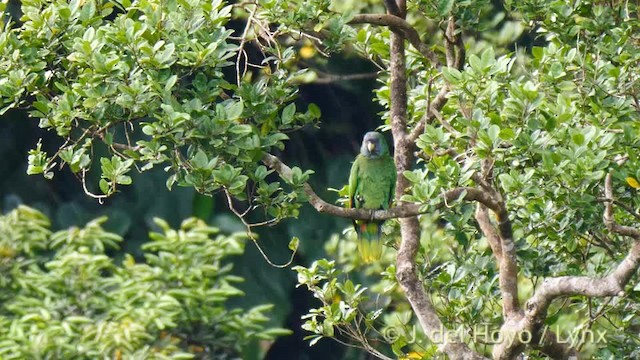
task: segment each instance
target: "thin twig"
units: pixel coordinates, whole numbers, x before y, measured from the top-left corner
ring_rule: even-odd
[[[254,244],[262,256],[268,264],[274,267],[279,268],[285,268],[291,265],[297,252],[297,248],[293,250],[290,259],[286,263],[282,264],[276,264],[272,262],[258,243],[257,238],[253,232],[252,227],[256,226],[260,226],[269,225],[274,223],[278,221],[277,219],[269,219],[269,220],[253,224],[247,222],[244,217],[247,215],[251,208],[250,206],[245,212],[241,213],[237,211],[233,205],[233,201],[231,196],[227,188],[223,188],[228,204],[229,208],[244,225],[246,229],[247,234]]]

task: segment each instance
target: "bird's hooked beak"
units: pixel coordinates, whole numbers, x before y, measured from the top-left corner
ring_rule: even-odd
[[[369,141],[368,143],[367,141],[367,147],[369,151],[369,152],[373,152],[375,150],[375,146],[376,147],[374,142]]]

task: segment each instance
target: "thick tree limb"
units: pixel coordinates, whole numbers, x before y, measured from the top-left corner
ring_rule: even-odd
[[[525,305],[524,316],[511,328],[500,330],[506,333],[515,334],[526,332],[532,336],[531,346],[540,350],[553,359],[569,359],[577,356],[577,350],[563,342],[559,342],[558,336],[551,331],[543,329],[548,308],[552,301],[560,297],[576,295],[595,297],[620,296],[624,294],[624,287],[636,272],[640,263],[640,241],[634,241],[629,252],[612,273],[607,276],[596,278],[584,276],[566,276],[549,278],[545,279]],[[495,345],[493,353],[495,359],[510,359],[521,351],[517,340]]]
[[[494,255],[497,259],[499,264],[502,258],[502,248],[500,239],[495,228],[491,222],[489,217],[488,210],[485,206],[479,203],[476,209],[475,217],[483,234],[485,235]]]
[[[489,220],[488,210],[485,206],[479,203],[476,212],[475,216],[481,230],[484,234],[495,256],[499,272],[499,283],[503,304],[503,315],[506,320],[521,316],[521,311],[518,298],[518,286],[517,281],[518,269],[514,242],[513,244],[511,226],[509,220],[499,222],[497,227]],[[501,216],[509,216],[505,214]]]
[[[455,21],[452,15],[448,21],[447,28],[444,35],[445,39],[444,46],[445,44],[445,50],[446,62],[448,67],[453,67],[456,60],[455,47],[455,39],[454,41],[455,33]]]
[[[456,34],[455,19],[452,15],[448,20],[447,29],[445,35],[445,49],[447,49],[447,53],[451,53],[451,58],[447,56],[447,66],[455,68],[459,70],[463,69],[466,56],[466,52],[462,38],[461,34]]]
[[[561,296],[580,295],[592,297],[622,296],[624,293],[624,287],[635,273],[640,262],[640,242],[634,241],[626,257],[621,261],[613,272],[607,276],[600,278],[595,278],[583,276],[565,276],[545,279],[534,295],[527,303],[526,315],[529,317],[541,317],[546,315],[546,311],[552,300]]]
[[[440,61],[435,53],[421,40],[417,30],[402,18],[391,14],[358,14],[353,17],[349,23],[352,24],[363,24],[365,23],[382,26],[386,26],[395,32],[401,33],[423,56],[429,60],[434,67],[440,67],[441,65]]]
[[[406,18],[407,11],[407,7],[406,0],[395,0],[397,4],[400,11],[400,17],[405,18]]]
[[[493,210],[497,222],[495,225],[489,218],[487,209],[483,204],[478,204],[475,217],[481,229],[488,241],[496,258],[499,271],[499,282],[503,303],[503,312],[505,323],[513,320],[522,316],[522,311],[520,307],[518,296],[518,269],[515,245],[513,238],[512,226],[504,199],[503,195],[492,185],[493,171],[493,160],[489,159],[484,159],[481,163],[481,172],[473,180],[477,182],[499,202],[500,206],[498,210]]]
[[[496,213],[498,221],[498,232],[501,243],[501,259],[499,263],[499,280],[503,301],[503,312],[509,316],[519,315],[521,311],[518,296],[518,270],[515,244],[513,240],[513,233],[511,224],[506,209],[503,207],[501,212]]]

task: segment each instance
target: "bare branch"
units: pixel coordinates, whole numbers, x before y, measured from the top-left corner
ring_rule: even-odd
[[[399,32],[426,58],[431,62],[434,67],[440,67],[441,64],[437,56],[421,39],[416,29],[403,19],[397,16],[389,14],[358,14],[353,17],[349,23],[352,24],[361,24],[365,23],[382,26],[387,26],[395,32]]]
[[[406,0],[395,0],[398,5],[398,7],[400,11],[400,15],[402,18],[406,18],[407,9]]]
[[[605,198],[598,198],[596,199],[600,202],[611,202],[624,210],[629,214],[635,218],[635,219],[640,221],[640,214],[639,214],[633,209],[629,206],[621,201],[614,199],[613,200]]]
[[[242,214],[234,207],[232,197],[227,188],[224,188],[224,192],[227,199],[228,207],[234,214],[243,224],[245,226],[248,237],[252,240],[254,244],[267,263],[272,266],[278,268],[285,268],[289,266],[293,261],[297,252],[297,248],[293,250],[289,260],[283,264],[277,264],[273,263],[267,255],[259,244],[256,236],[251,229],[254,227],[273,224],[279,220],[275,219],[271,219],[260,223],[248,223],[245,219],[245,217],[249,212],[252,208],[251,206],[246,210]]]
[[[603,217],[604,223],[612,232],[631,237],[635,240],[632,245],[627,255],[610,275],[600,278],[595,278],[583,276],[568,276],[546,279],[527,303],[526,310],[527,317],[536,318],[545,316],[547,308],[553,299],[561,296],[576,295],[582,295],[590,297],[621,296],[626,285],[639,266],[640,258],[640,229],[617,224],[613,218],[613,200],[612,177],[610,172],[605,179],[605,196],[607,200]]]
[[[592,297],[620,296],[624,295],[624,287],[635,273],[640,262],[640,242],[634,241],[626,257],[621,261],[613,272],[607,276],[600,278],[595,278],[584,276],[565,276],[545,279],[533,296],[527,303],[526,308],[526,315],[529,317],[540,317],[546,315],[546,311],[552,300],[561,296],[580,295]]]
[[[86,185],[86,174],[87,170],[86,169],[82,169],[81,176],[81,181],[83,189],[86,195],[98,200],[99,204],[103,204],[105,199],[109,196],[107,195],[103,195],[95,194],[89,191]]]
[[[420,120],[412,130],[409,136],[408,141],[415,142],[417,139],[424,131],[426,124],[431,122],[435,118],[437,113],[443,108],[447,101],[447,95],[449,91],[448,86],[444,86],[439,92],[436,96],[431,102],[430,106]]]
[[[247,70],[247,64],[249,60],[244,48],[247,38],[250,27],[251,28],[255,14],[258,8],[257,6],[254,6],[252,10],[250,11],[248,19],[247,19],[245,28],[241,36],[240,44],[238,49],[238,53],[236,61],[236,79],[238,86],[240,86],[241,80],[245,74]],[[245,64],[241,72],[241,62],[243,56],[245,60]]]
[[[461,34],[456,34],[455,21],[455,17],[450,17],[448,23],[447,34],[449,39],[453,39],[455,47],[455,54],[453,64],[447,65],[455,68],[459,70],[463,70],[466,56],[466,52],[462,38]]]
[[[493,176],[493,161],[488,159],[482,160],[482,169],[481,174],[475,177],[474,181],[479,182],[484,189],[492,194],[492,197],[497,198],[500,204],[500,209],[494,211],[497,220],[497,224],[492,223],[489,218],[487,209],[480,203],[476,212],[476,219],[482,231],[488,240],[496,257],[499,270],[499,283],[503,301],[503,312],[506,322],[510,321],[521,316],[521,311],[518,296],[518,269],[515,245],[513,238],[513,234],[512,227],[503,197],[498,191],[490,186],[490,180]]]
[[[454,67],[455,60],[455,42],[454,38],[455,24],[455,20],[453,16],[451,16],[448,21],[447,28],[443,38],[445,38],[444,45],[445,49],[446,61],[448,67]]]
[[[505,208],[500,212],[496,213],[498,224],[498,231],[501,243],[501,259],[499,269],[500,275],[499,280],[503,301],[503,312],[509,316],[513,316],[521,312],[518,296],[518,285],[517,280],[518,270],[515,244],[513,240],[512,226]]]

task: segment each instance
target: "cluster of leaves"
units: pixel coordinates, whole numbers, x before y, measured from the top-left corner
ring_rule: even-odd
[[[105,218],[94,219],[83,228],[72,228],[53,233],[49,228],[49,220],[37,210],[22,206],[0,217],[0,274],[2,307],[0,311],[0,355],[4,358],[70,358],[85,359],[102,357],[119,358],[126,357],[164,359],[210,358],[229,358],[238,356],[251,341],[272,339],[289,331],[264,327],[271,305],[263,305],[248,310],[228,308],[228,300],[243,294],[233,284],[243,280],[230,274],[231,266],[225,260],[230,256],[242,253],[246,236],[239,234],[226,235],[196,219],[186,219],[178,230],[171,229],[163,220],[155,220],[161,232],[151,233],[149,242],[144,245],[145,262],[138,262],[127,254],[118,266],[104,251],[117,247],[120,237],[102,229]]]
[[[314,334],[307,337],[312,345],[325,338],[352,344],[381,358],[386,358],[388,352],[400,358],[419,358],[423,356],[436,353],[436,347],[425,347],[424,336],[416,333],[417,329],[411,322],[411,313],[398,288],[395,278],[394,251],[388,248],[382,259],[374,264],[363,264],[360,258],[352,256],[356,251],[355,233],[349,231],[345,237],[334,236],[326,245],[327,252],[337,260],[322,259],[312,263],[309,267],[297,266],[292,269],[298,273],[298,286],[305,286],[322,305],[312,309],[302,318],[306,320],[302,328]],[[357,274],[352,271],[356,268],[363,270]]]
[[[315,40],[322,39],[316,44],[322,47],[325,51],[332,52],[339,50],[344,46],[345,42],[353,36],[352,31],[346,26],[352,14],[349,10],[341,12],[335,11],[342,6],[329,0],[307,1],[298,0],[294,1],[276,0],[269,0],[260,3],[260,14],[270,23],[278,25],[276,32],[288,33],[297,38],[300,36]]]
[[[388,247],[380,260],[373,264],[364,264],[356,254],[356,236],[350,229],[342,236],[335,235],[326,244],[327,253],[335,260],[320,259],[307,267],[300,266],[293,268],[298,274],[298,285],[307,287],[320,302],[321,306],[309,310],[303,328],[312,333],[308,338],[313,344],[324,338],[332,338],[358,346],[380,358],[429,359],[438,355],[438,344],[429,341],[419,327],[412,319],[412,312],[396,282],[395,271],[396,242],[400,240],[396,223],[390,223],[385,228]],[[423,282],[433,295],[432,300],[444,324],[459,323],[460,327],[451,330],[466,341],[477,339],[491,340],[488,334],[497,333],[500,326],[500,308],[497,270],[491,265],[492,257],[488,244],[477,236],[477,232],[465,225],[473,215],[473,207],[469,206],[462,209],[465,213],[461,218],[439,214],[422,217],[423,234],[418,257],[418,266],[423,272]],[[444,227],[436,224],[440,215],[458,223],[450,223]],[[480,345],[477,350],[485,351]],[[443,331],[442,336],[449,336]]]
[[[313,122],[321,116],[318,107],[311,104],[306,112],[300,112],[293,101],[298,91],[292,82],[296,75],[282,70],[281,65],[292,60],[294,53],[291,49],[275,49],[276,54],[264,58],[263,70],[256,81],[228,82],[229,70],[233,69],[243,41],[231,36],[233,32],[225,27],[230,19],[233,7],[221,1],[73,1],[66,3],[42,0],[22,1],[22,16],[17,23],[5,23],[0,36],[1,58],[0,107],[2,112],[28,104],[32,110],[31,116],[40,119],[40,127],[55,131],[65,142],[54,155],[47,154],[40,144],[30,152],[28,173],[53,177],[55,164],[66,165],[86,183],[86,172],[100,171],[99,188],[102,194],[96,195],[93,184],[83,184],[87,194],[100,198],[114,194],[119,186],[132,184],[131,170],[144,171],[161,164],[169,174],[167,185],[191,186],[205,194],[211,194],[223,188],[232,196],[253,200],[265,207],[266,216],[277,219],[297,215],[301,191],[297,182],[286,191],[279,182],[269,180],[269,171],[258,165],[264,152],[283,148],[287,132]],[[97,147],[110,153],[109,157],[94,159]]]

